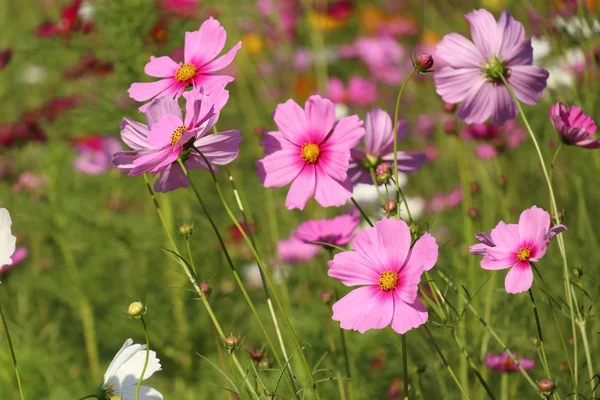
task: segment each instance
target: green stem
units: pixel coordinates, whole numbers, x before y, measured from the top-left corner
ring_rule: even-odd
[[[186,235],[185,239],[186,243],[187,250],[188,252],[188,256],[190,261],[190,265],[195,275],[197,272],[195,265],[189,238],[189,235]]]
[[[554,153],[551,161],[550,172],[550,178],[552,181],[552,178],[556,161],[561,150],[564,145],[563,142],[561,142]]]
[[[403,375],[404,395],[404,399],[410,399],[409,393],[408,370],[408,357],[407,353],[406,334],[401,334],[402,352]]]
[[[205,307],[210,319],[223,342],[226,338],[222,329],[206,297],[202,291],[192,270],[182,265],[182,267],[192,286]],[[144,173],[144,178],[150,195],[153,201],[156,210],[163,227],[165,233],[174,251],[177,255],[180,255],[179,250],[167,225],[166,224],[162,211],[146,175]],[[241,376],[245,376],[244,381],[250,392],[257,400],[259,398],[245,372],[234,353],[232,356],[237,369]]]
[[[549,369],[547,355],[545,350],[543,337],[541,325],[536,303],[533,293],[532,289],[529,289],[528,291],[532,306],[534,314],[538,335],[540,354],[541,361],[545,372],[548,379],[551,379],[551,375]]]
[[[142,371],[139,379],[137,385],[135,395],[135,400],[139,400],[139,394],[147,367],[149,361],[150,351],[150,346],[148,328],[142,315],[140,319],[142,323],[145,335],[146,345],[146,350],[145,359]]]
[[[6,321],[2,306],[0,304],[0,317],[2,321],[12,359],[13,366],[21,399],[24,400],[25,398],[20,376],[17,363],[16,355],[14,349],[7,322]]]
[[[439,347],[432,334],[427,324],[424,324],[423,326],[429,338],[430,342],[434,347],[439,356],[454,382],[461,392],[465,399],[469,399],[469,397],[449,363]]]
[[[473,373],[476,377],[486,392],[489,398],[493,400],[496,399],[491,389],[481,374],[476,366],[467,350],[456,334],[456,332],[452,330],[452,335],[459,348],[463,354],[469,365]]]
[[[178,162],[204,212],[205,215],[209,221],[225,255],[229,265],[240,288],[248,304],[256,318],[271,350],[279,366],[282,367],[281,361],[253,303],[246,290],[233,263],[221,234],[209,212],[198,190],[189,175],[189,173],[183,162],[179,158]],[[254,254],[261,271],[261,277],[268,279],[256,253],[255,249],[248,237],[245,231],[240,225],[238,220],[234,216],[226,202],[211,165],[201,152],[194,148],[204,159],[206,164],[210,167],[217,191],[227,213],[230,217],[237,228],[249,245]],[[267,301],[271,315],[272,316],[278,339],[280,343],[286,364],[285,368],[288,372],[291,386],[295,388],[293,375],[291,368],[288,362],[288,357],[278,323],[275,317],[273,306],[269,296]],[[265,293],[269,294],[268,289]]]
[[[509,399],[508,392],[508,373],[501,373],[501,400],[507,400]]]
[[[372,228],[374,225],[370,220],[368,216],[361,207],[356,200],[352,197],[351,196],[351,200],[356,207],[359,211],[361,215]]]
[[[540,163],[549,191],[552,210],[556,224],[560,224],[560,219],[552,183],[546,167],[545,162],[539,144],[520,103],[513,90],[505,78],[501,75],[502,81],[516,104],[522,119],[531,138],[534,144]],[[562,235],[557,235],[557,240],[563,264],[563,275],[566,297],[568,301],[574,345],[574,366],[577,367],[577,339],[575,311],[577,300],[572,290],[564,240]],[[593,365],[589,363],[587,365],[590,377],[594,377]],[[578,393],[578,376],[575,372],[574,379],[575,392]],[[584,328],[581,332],[583,340],[587,342],[587,333]],[[593,380],[589,380],[593,393],[595,388]],[[580,317],[578,310],[578,317]]]
[[[417,70],[413,69],[406,78],[402,84],[397,97],[396,101],[394,118],[393,133],[394,169],[394,173],[396,185],[397,192],[396,196],[397,206],[397,213],[396,215],[397,219],[400,219],[400,215],[399,196],[401,197],[406,207],[407,212],[409,219],[411,225],[413,221],[412,216],[410,211],[404,194],[399,184],[398,157],[398,129],[399,109],[401,97],[406,87],[407,83],[416,71]]]
[[[380,200],[382,207],[385,203],[385,200],[379,189],[379,184],[377,181],[376,175],[375,174],[375,170],[372,168],[369,169],[369,170],[372,181],[375,189],[377,193]]]

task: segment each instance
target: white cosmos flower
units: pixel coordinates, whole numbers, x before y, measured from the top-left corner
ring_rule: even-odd
[[[12,261],[11,257],[15,251],[16,241],[16,237],[12,235],[11,230],[12,221],[9,212],[5,208],[0,208],[0,273],[3,265],[11,265]]]
[[[137,384],[140,378],[144,364],[146,355],[146,345],[134,344],[132,339],[127,339],[122,347],[116,355],[109,366],[104,376],[104,381],[102,388],[108,396],[119,396],[124,400],[135,400],[135,395]],[[144,379],[148,378],[154,373],[161,370],[160,360],[156,356],[155,351],[150,351],[150,354],[146,370],[144,374]],[[139,400],[162,400],[164,396],[155,389],[145,386],[141,386]]]

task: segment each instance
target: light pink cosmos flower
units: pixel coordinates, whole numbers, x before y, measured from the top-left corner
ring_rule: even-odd
[[[367,66],[372,76],[377,80],[387,84],[399,84],[409,71],[413,68],[407,60],[407,55],[404,49],[395,38],[389,35],[383,35],[376,37],[361,37],[353,44],[354,52],[350,52],[350,48],[345,48],[344,51],[347,55],[357,55]]]
[[[321,246],[318,245],[308,244],[298,238],[293,233],[289,238],[278,242],[277,246],[280,259],[285,263],[291,265],[312,260],[317,254],[321,250]]]
[[[78,172],[85,174],[95,175],[103,173],[109,170],[112,166],[111,160],[114,154],[122,150],[122,147],[117,138],[109,137],[91,136],[75,141],[74,146],[79,153],[78,157],[74,160],[73,165],[74,169]]]
[[[370,80],[354,75],[350,79],[346,88],[341,79],[334,77],[329,80],[328,85],[328,98],[332,100],[335,103],[343,103],[351,105],[363,106],[367,106],[373,103],[377,100],[377,88],[375,83]]]
[[[509,356],[508,352],[505,351],[499,354],[486,353],[485,363],[487,367],[493,370],[501,372],[515,372],[519,371],[519,367]],[[517,359],[520,365],[526,370],[532,369],[535,365],[535,360],[523,358],[518,358],[514,352],[513,354]]]
[[[297,229],[295,233],[295,237],[306,243],[315,242],[321,242],[331,244],[337,246],[346,246],[352,239],[356,230],[360,223],[360,216],[356,210],[350,213],[330,219],[312,220],[303,222]]]
[[[479,233],[474,236],[481,242],[470,247],[471,254],[484,256],[481,262],[481,267],[488,270],[510,269],[505,279],[505,288],[508,293],[514,294],[524,292],[531,288],[533,281],[533,272],[531,264],[540,260],[544,255],[551,239],[557,234],[566,230],[566,226],[560,225],[550,228],[550,216],[547,212],[540,208],[533,206],[521,213],[518,224],[507,224],[502,221],[492,230],[490,235],[483,233]]]
[[[348,175],[354,184],[361,183],[370,184],[374,183],[370,174],[370,169],[374,170],[383,162],[387,162],[393,164],[394,159],[393,148],[394,135],[393,134],[393,123],[391,117],[384,111],[380,109],[374,109],[367,114],[365,121],[365,135],[363,139],[364,148],[357,147],[352,149],[351,154],[352,159],[349,166]],[[412,173],[418,170],[426,161],[426,157],[424,153],[398,151],[397,155],[398,163],[398,170],[404,173]],[[408,129],[407,121],[398,121],[398,141],[406,136]]]
[[[324,207],[343,205],[352,195],[351,184],[347,177],[351,148],[358,144],[364,134],[363,123],[356,115],[342,118],[336,122],[335,113],[335,105],[329,100],[316,95],[308,98],[304,111],[293,99],[278,105],[274,113],[274,119],[279,131],[266,132],[264,140],[261,144],[265,147],[265,157],[257,161],[258,176],[265,187],[282,187],[292,183],[286,199],[286,208],[291,209],[298,208],[302,210],[313,195],[317,202]]]
[[[411,246],[411,233],[407,224],[400,220],[385,218],[372,227],[358,233],[352,244],[354,251],[338,253],[328,264],[329,268],[328,275],[339,280],[347,286],[361,286],[348,294],[333,305],[333,320],[340,321],[340,328],[359,331],[363,333],[371,329],[381,329],[390,325],[395,332],[402,334],[425,323],[428,318],[427,310],[417,295],[419,282],[423,273],[434,267],[438,257],[438,246],[434,238],[427,232]]]
[[[202,24],[198,31],[185,33],[184,57],[183,63],[178,63],[168,56],[152,57],[144,70],[147,75],[161,79],[155,82],[133,83],[128,90],[130,97],[138,101],[147,101],[156,98],[164,97],[179,98],[188,86],[192,86],[197,89],[204,88],[206,93],[211,91],[213,87],[224,86],[235,79],[231,76],[214,74],[231,64],[237,52],[242,47],[241,40],[231,50],[221,57],[215,58],[224,49],[226,38],[226,32],[219,22],[211,17]],[[144,105],[140,110],[144,111],[148,105]]]
[[[550,108],[550,117],[553,125],[559,134],[561,139],[565,144],[574,145],[585,148],[600,148],[600,139],[593,139],[589,137],[596,134],[597,126],[591,117],[585,114],[581,108],[574,106],[565,107],[563,103],[557,103]]]
[[[164,192],[183,187],[188,187],[189,183],[177,161],[182,155],[187,169],[208,168],[203,158],[191,148],[195,147],[208,159],[211,164],[220,165],[228,164],[237,157],[242,138],[238,130],[232,130],[211,134],[211,129],[217,121],[220,111],[226,103],[229,95],[227,90],[220,88],[208,94],[192,91],[184,93],[186,101],[185,119],[176,100],[166,97],[153,100],[146,111],[147,125],[124,118],[121,127],[121,138],[133,151],[119,152],[114,155],[112,162],[120,170],[134,176],[149,172],[154,175],[161,174],[154,186],[156,191]]]
[[[468,123],[483,123],[491,116],[496,125],[502,125],[505,121],[515,118],[518,110],[508,91],[501,80],[501,75],[506,79],[521,102],[532,105],[539,101],[549,75],[547,70],[533,66],[533,50],[530,39],[526,39],[524,27],[507,12],[503,11],[497,23],[492,14],[486,10],[479,9],[465,15],[471,26],[472,42],[463,36],[456,33],[446,34],[437,47],[435,57],[448,64],[444,68],[438,69],[434,75],[437,93],[448,103],[461,103],[457,115]]]

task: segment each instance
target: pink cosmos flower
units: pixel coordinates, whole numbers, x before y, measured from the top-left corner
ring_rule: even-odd
[[[219,22],[211,17],[202,24],[198,31],[185,33],[184,58],[183,63],[178,63],[168,56],[152,57],[144,70],[147,75],[161,79],[155,82],[133,83],[128,90],[130,97],[138,101],[145,101],[166,96],[177,99],[181,96],[187,87],[191,85],[197,89],[204,88],[207,93],[214,87],[223,86],[234,80],[233,76],[213,74],[231,64],[237,52],[242,47],[241,40],[231,50],[221,57],[215,58],[224,48],[226,39],[226,32]],[[145,110],[146,105],[141,108],[141,112]]]
[[[347,286],[361,286],[348,294],[333,305],[333,320],[340,321],[340,328],[359,331],[363,333],[371,329],[382,329],[391,324],[392,329],[398,333],[402,334],[425,323],[428,318],[428,311],[417,296],[421,275],[434,267],[438,257],[438,246],[434,238],[427,232],[411,246],[411,233],[407,224],[400,220],[385,218],[372,227],[358,233],[352,244],[354,250],[337,254],[328,264],[329,268],[328,275],[339,280]]]
[[[585,148],[600,148],[600,139],[593,139],[589,136],[596,134],[597,126],[591,117],[584,113],[582,109],[576,106],[565,107],[563,103],[557,103],[550,108],[550,116],[552,123],[559,134],[561,139],[565,144],[574,145]]]
[[[5,265],[0,265],[0,275],[5,273],[17,266],[28,257],[28,249],[25,247],[18,247],[10,257],[13,263]]]
[[[92,136],[77,140],[73,144],[79,153],[79,156],[74,160],[73,165],[74,169],[78,172],[85,174],[95,175],[103,173],[110,169],[112,165],[111,161],[114,154],[122,150],[122,147],[118,139],[111,137]]]
[[[446,193],[436,192],[428,203],[426,207],[427,212],[434,213],[440,212],[452,209],[458,206],[462,201],[462,191],[460,186],[458,186],[450,192]]]
[[[377,37],[361,37],[353,44],[354,52],[367,66],[373,77],[377,80],[387,84],[399,84],[412,67],[407,60],[406,53],[403,47],[392,36],[386,35],[382,35]],[[347,47],[344,52],[352,54]]]
[[[291,209],[296,208],[303,209],[310,198],[314,196],[318,203],[324,207],[343,205],[352,195],[351,184],[347,177],[351,148],[358,144],[364,134],[363,123],[356,115],[342,118],[336,122],[334,103],[315,94],[307,99],[304,111],[293,99],[278,105],[274,113],[274,119],[279,131],[267,132],[261,145],[265,146],[265,157],[256,163],[259,177],[265,187],[282,187],[292,183],[286,199],[286,208]]]
[[[191,148],[195,147],[204,154],[211,164],[222,165],[228,164],[237,157],[242,138],[238,130],[232,130],[213,134],[209,132],[217,121],[221,110],[228,100],[229,93],[221,87],[208,94],[191,90],[183,94],[186,101],[185,119],[176,100],[168,97],[159,98],[152,101],[146,111],[147,125],[124,118],[121,127],[121,138],[134,151],[117,152],[114,156],[112,162],[120,170],[134,176],[149,172],[154,175],[161,174],[154,186],[156,191],[164,192],[183,187],[188,187],[189,183],[176,159],[183,157],[186,168],[191,169],[201,168],[208,169],[204,159]]]
[[[335,103],[343,103],[351,105],[364,106],[374,103],[377,99],[377,89],[375,83],[359,76],[352,76],[350,79],[347,87],[345,87],[343,82],[338,77],[331,78],[328,83],[328,98],[332,100]]]
[[[285,263],[291,265],[312,260],[317,254],[321,250],[321,246],[306,243],[302,240],[298,239],[293,233],[288,239],[279,241],[277,245],[280,259]]]
[[[519,371],[519,367],[509,356],[508,352],[505,351],[499,354],[486,353],[485,363],[487,367],[493,370],[501,372],[515,372]],[[518,358],[515,353],[513,353],[517,359],[520,365],[526,370],[532,369],[535,365],[535,360],[523,358]]]
[[[566,226],[560,225],[550,228],[550,215],[542,209],[534,206],[521,213],[518,224],[507,224],[502,221],[492,230],[490,235],[483,233],[479,233],[474,236],[481,242],[471,246],[470,250],[471,254],[484,256],[481,262],[481,267],[488,270],[497,270],[510,268],[505,280],[505,288],[507,292],[514,294],[524,292],[531,288],[533,281],[533,271],[530,263],[539,261],[544,255],[551,239],[557,234],[566,230]]]
[[[461,130],[460,137],[464,139],[486,142],[477,146],[475,152],[478,157],[482,159],[490,159],[509,149],[517,147],[526,138],[525,131],[514,121],[507,121],[503,126],[499,127],[491,123],[472,124]]]
[[[331,244],[337,246],[346,246],[352,239],[356,229],[359,225],[360,221],[360,215],[356,212],[350,212],[350,213],[330,219],[310,220],[303,223],[298,227],[295,233],[295,237],[306,243],[315,242],[322,242]]]
[[[351,154],[352,159],[349,166],[348,175],[354,184],[361,183],[372,184],[373,180],[370,174],[370,169],[375,170],[380,163],[384,162],[393,163],[394,159],[393,148],[393,123],[391,117],[384,111],[380,109],[374,109],[367,114],[365,121],[364,149],[357,147],[352,149]],[[426,161],[426,157],[424,153],[417,153],[398,151],[397,155],[398,163],[398,170],[404,173],[412,173],[418,170]],[[406,136],[408,128],[406,121],[398,121],[398,141]]]
[[[515,118],[518,110],[507,89],[503,84],[501,77],[506,79],[521,102],[532,105],[539,101],[549,75],[546,70],[532,65],[533,61],[533,51],[530,39],[526,39],[524,27],[507,12],[503,11],[497,23],[491,13],[483,9],[473,11],[465,15],[471,26],[472,42],[463,36],[456,33],[447,34],[437,46],[435,58],[447,63],[447,66],[437,70],[434,77],[437,93],[448,103],[461,103],[457,115],[468,123],[482,123],[491,116],[495,125],[502,125],[505,121]]]

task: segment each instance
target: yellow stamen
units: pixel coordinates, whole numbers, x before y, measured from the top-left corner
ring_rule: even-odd
[[[530,259],[531,255],[531,248],[529,247],[523,247],[518,251],[517,255],[517,259],[520,261],[527,261]]]
[[[384,291],[389,291],[395,289],[398,283],[398,273],[393,271],[386,271],[381,273],[380,277],[378,281],[379,288]]]
[[[313,143],[307,143],[302,146],[301,151],[301,155],[305,162],[312,164],[316,163],[318,159],[320,154],[320,150],[318,145]]]
[[[181,65],[176,72],[175,77],[179,82],[183,82],[187,81],[191,79],[196,75],[197,69],[195,65],[191,63],[186,63],[182,65]]]
[[[179,126],[171,135],[171,145],[174,146],[176,145],[181,138],[184,132],[188,130],[187,129],[185,126]]]

